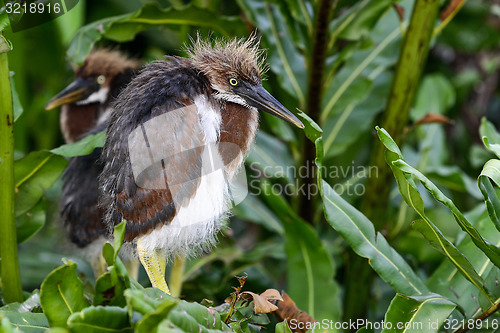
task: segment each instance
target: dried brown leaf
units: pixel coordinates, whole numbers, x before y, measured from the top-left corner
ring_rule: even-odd
[[[282,300],[281,296],[277,290],[273,289],[268,289],[260,295],[249,291],[241,292],[240,296],[243,301],[243,305],[248,305],[252,300],[254,303],[254,314],[265,313],[269,313],[277,310],[279,308],[268,300]]]
[[[427,114],[416,122],[416,126],[423,125],[421,124],[437,123],[448,124],[452,124],[453,122],[452,120],[444,116],[439,114],[427,113]]]
[[[402,22],[404,21],[405,9],[400,5],[394,2],[393,7],[396,11],[398,15],[400,21]]]

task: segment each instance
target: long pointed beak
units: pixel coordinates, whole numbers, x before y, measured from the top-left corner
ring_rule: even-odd
[[[263,86],[260,85],[256,86],[244,87],[237,90],[238,95],[240,95],[249,105],[278,117],[302,129],[304,128],[303,123],[270,94]]]
[[[99,89],[99,85],[95,81],[95,79],[91,78],[84,79],[82,78],[76,78],[72,83],[50,100],[45,106],[45,110],[50,110],[60,106],[66,104],[72,103],[83,99]]]

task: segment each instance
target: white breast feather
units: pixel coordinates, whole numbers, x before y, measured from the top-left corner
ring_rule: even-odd
[[[149,251],[159,249],[166,254],[169,261],[176,256],[190,256],[209,249],[216,243],[217,233],[224,224],[229,214],[229,210],[231,206],[228,185],[223,168],[215,169],[217,170],[209,173],[203,173],[196,193],[185,207],[180,208],[171,223],[160,228],[141,238],[142,245]],[[205,136],[206,145],[204,155],[211,154],[210,160],[219,159],[218,150],[214,148],[219,137],[221,124],[221,113],[215,110],[205,97],[200,96],[194,100]],[[204,163],[207,159],[203,157]]]

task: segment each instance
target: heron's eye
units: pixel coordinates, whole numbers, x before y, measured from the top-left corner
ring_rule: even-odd
[[[238,84],[238,80],[234,78],[230,78],[229,81],[230,85],[235,86],[239,85]]]
[[[101,85],[105,82],[106,78],[104,75],[101,75],[97,77],[97,83]]]

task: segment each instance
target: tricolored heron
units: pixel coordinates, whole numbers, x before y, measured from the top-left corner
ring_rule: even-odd
[[[303,129],[303,124],[268,92],[261,86],[264,65],[258,39],[253,35],[246,40],[214,41],[203,40],[198,36],[189,51],[189,59],[170,55],[163,61],[156,61],[146,66],[120,94],[113,107],[107,130],[107,137],[102,156],[104,169],[100,177],[100,187],[103,194],[103,206],[107,208],[106,220],[111,227],[126,219],[126,241],[135,243],[140,260],[147,272],[153,286],[170,293],[164,278],[166,260],[181,256],[191,256],[215,244],[215,238],[226,217],[231,195],[228,183],[242,163],[255,137],[258,125],[258,109],[273,114]]]
[[[130,81],[141,66],[139,61],[127,58],[120,52],[107,49],[98,49],[91,52],[85,59],[82,65],[75,68],[75,80],[66,88],[49,101],[44,108],[48,110],[61,106],[60,123],[62,133],[67,143],[72,143],[81,139],[91,133],[97,133],[106,129],[107,121],[110,111],[110,105],[120,92]],[[68,236],[72,242],[81,248],[85,248],[97,276],[104,270],[99,253],[106,238],[107,230],[106,225],[103,219],[104,211],[98,204],[98,175],[102,172],[103,166],[99,159],[102,151],[101,147],[96,149],[89,155],[70,158],[70,163],[63,176],[63,184],[59,210]]]

